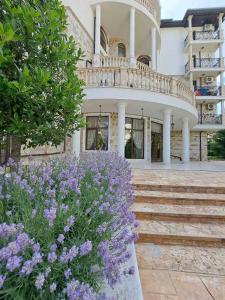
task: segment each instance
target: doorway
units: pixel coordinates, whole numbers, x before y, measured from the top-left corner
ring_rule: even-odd
[[[151,161],[154,162],[162,162],[163,144],[163,125],[155,122],[151,122]]]

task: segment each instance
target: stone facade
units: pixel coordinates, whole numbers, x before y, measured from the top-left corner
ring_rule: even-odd
[[[67,7],[68,23],[68,25],[67,34],[73,36],[78,47],[82,49],[84,56],[82,60],[78,64],[79,67],[86,67],[86,60],[90,61],[92,60],[93,52],[94,42],[90,35],[89,34],[80,22],[74,13],[71,8]]]
[[[190,160],[196,161],[200,161],[200,132],[194,131],[190,133]],[[182,157],[182,132],[180,131],[175,131],[171,133],[171,153],[173,156]],[[208,157],[208,150],[207,143],[208,139],[207,136],[207,132],[202,132],[201,135],[201,141],[202,147],[201,145],[202,150],[201,151],[202,161],[207,161]]]

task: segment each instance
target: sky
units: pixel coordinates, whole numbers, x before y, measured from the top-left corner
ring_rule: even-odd
[[[167,18],[165,19],[171,18],[179,20],[179,19],[183,19],[185,13],[188,8],[197,8],[218,7],[225,7],[225,1],[223,0],[185,0],[187,1],[181,0],[160,0],[161,5],[162,9],[162,19]]]

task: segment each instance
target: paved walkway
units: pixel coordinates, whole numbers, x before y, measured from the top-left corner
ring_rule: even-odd
[[[139,242],[136,246],[136,250],[143,292],[144,300],[225,300],[225,250],[223,242],[225,238],[225,195],[224,191],[225,183],[225,162],[219,165],[207,163],[201,165],[201,172],[196,164],[189,164],[189,170],[175,167],[171,170],[163,170],[158,167],[153,170],[147,167],[133,168],[133,182],[136,187],[143,184],[142,188],[137,189],[135,193],[136,203],[132,209],[139,214],[140,229],[146,224],[145,232],[153,237],[160,235],[155,245],[152,241],[147,243]],[[201,243],[197,241],[199,236],[214,238],[218,235],[222,241],[216,246],[208,247],[205,239]],[[211,220],[203,219],[196,220],[196,215],[210,215]],[[195,241],[189,245],[186,241],[193,236]],[[172,245],[170,239],[176,235],[177,239]],[[187,240],[182,240],[185,235]],[[192,218],[185,216],[190,214]],[[214,172],[210,171],[211,166]],[[163,238],[167,239],[162,243]]]
[[[225,277],[213,276],[206,276],[203,274],[196,274],[179,272],[155,270],[141,269],[140,272],[141,280],[144,293],[144,300],[225,300]]]
[[[140,161],[136,160],[138,161],[131,161],[131,165],[133,169],[152,170],[172,170],[193,171],[200,171],[221,172],[225,172],[225,161],[217,161],[197,162],[190,162],[186,164],[184,164],[181,162],[174,162],[169,166],[165,165],[162,163],[150,163],[146,161]]]

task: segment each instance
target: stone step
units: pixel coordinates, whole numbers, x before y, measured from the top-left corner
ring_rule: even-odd
[[[177,205],[202,205],[221,206],[225,206],[225,195],[221,194],[199,193],[185,193],[158,191],[147,191],[139,190],[134,192],[135,198],[135,202],[138,203],[150,203],[172,205],[172,204]]]
[[[225,247],[225,224],[210,224],[212,223],[204,224],[199,223],[195,224],[174,222],[158,221],[153,220],[151,221],[141,221],[137,231],[139,235],[138,243],[167,244],[165,245],[181,245],[196,246],[219,247]]]
[[[225,206],[221,207],[215,206],[199,206],[191,205],[187,206],[181,205],[171,205],[144,203],[136,203],[132,206],[132,210],[135,214],[138,220],[147,220],[168,221],[194,223],[225,223]]]
[[[133,188],[134,190],[143,191],[161,191],[165,192],[186,193],[200,193],[209,194],[207,193],[214,194],[225,194],[225,187],[221,186],[212,186],[192,185],[182,185],[176,184],[178,185],[166,184],[157,184],[134,182],[133,184]]]

